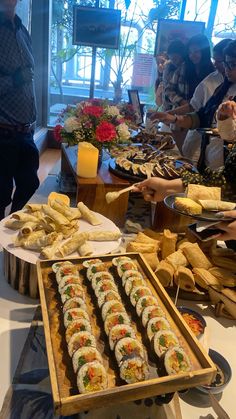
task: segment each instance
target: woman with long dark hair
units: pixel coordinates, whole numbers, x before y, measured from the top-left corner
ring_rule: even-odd
[[[193,95],[195,89],[200,82],[209,74],[215,70],[211,60],[210,44],[206,36],[200,34],[192,37],[187,44],[187,55],[185,60],[180,67],[176,69],[170,81],[168,86],[166,86],[165,93],[171,103],[173,108],[183,105],[189,102]]]

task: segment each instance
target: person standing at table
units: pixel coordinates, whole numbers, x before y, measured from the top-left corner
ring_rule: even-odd
[[[11,213],[21,209],[31,197],[39,185],[39,180],[37,175],[37,171],[39,167],[39,154],[33,138],[36,116],[36,110],[34,86],[34,61],[32,53],[31,41],[30,36],[27,30],[23,25],[21,19],[16,15],[15,11],[18,0],[0,0],[0,219],[4,218],[6,207],[12,202],[11,209]]]

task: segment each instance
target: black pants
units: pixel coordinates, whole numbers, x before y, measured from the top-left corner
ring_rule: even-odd
[[[4,218],[5,214],[5,209],[12,201],[11,212],[13,212],[22,209],[38,187],[39,185],[39,180],[37,175],[37,171],[39,167],[39,154],[33,139],[33,132],[25,133],[18,132],[11,130],[0,129],[0,219]],[[13,195],[14,184],[15,186],[15,190]]]

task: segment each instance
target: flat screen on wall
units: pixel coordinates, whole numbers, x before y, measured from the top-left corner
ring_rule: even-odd
[[[92,46],[111,49],[117,49],[119,45],[121,14],[120,10],[117,10],[105,8],[85,7],[81,6],[74,6],[73,23],[73,44],[77,45]]]

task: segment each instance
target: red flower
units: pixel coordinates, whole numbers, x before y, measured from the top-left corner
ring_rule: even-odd
[[[97,126],[95,134],[96,136],[96,140],[100,142],[109,142],[113,141],[116,137],[117,134],[115,128],[111,123],[104,121],[103,121]]]
[[[61,130],[62,132],[63,128],[61,125],[56,125],[54,128],[53,135],[54,133],[54,137],[56,141],[61,142],[63,139],[61,135]]]
[[[94,116],[98,118],[102,115],[103,112],[103,108],[99,106],[92,106],[88,105],[90,106],[85,106],[83,110],[83,114],[88,115]]]

